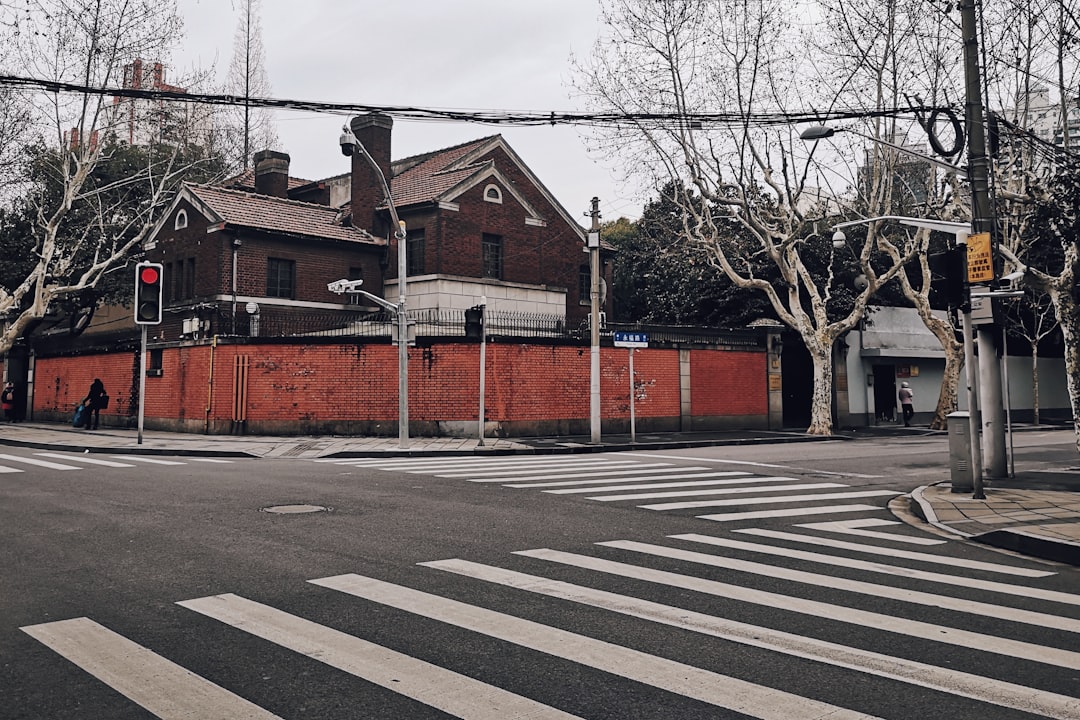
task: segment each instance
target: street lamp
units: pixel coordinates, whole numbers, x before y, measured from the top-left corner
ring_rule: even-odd
[[[398,337],[399,393],[399,447],[406,450],[409,445],[408,382],[408,322],[406,308],[407,265],[406,258],[406,227],[404,222],[399,219],[385,175],[378,164],[348,126],[344,126],[338,141],[343,154],[347,157],[359,152],[372,168],[380,183],[395,229],[395,238],[398,243],[398,279],[399,299],[396,306]],[[374,299],[369,293],[362,293],[368,297]]]
[[[927,156],[897,144],[889,142],[849,128],[835,128],[823,124],[809,127],[800,132],[800,139],[807,141],[815,141],[832,137],[839,132],[845,132],[868,140],[877,144],[886,146],[898,152],[918,159],[924,162],[941,167],[958,176],[961,180],[966,180],[966,171],[962,167]]]

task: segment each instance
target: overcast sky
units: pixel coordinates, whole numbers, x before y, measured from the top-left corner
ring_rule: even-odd
[[[549,111],[581,109],[571,97],[571,54],[587,55],[599,29],[597,0],[261,0],[261,21],[266,67],[274,97],[298,100],[461,109]],[[403,158],[500,132],[568,211],[584,225],[591,197],[599,196],[604,220],[639,216],[643,200],[639,194],[619,183],[603,159],[589,156],[579,131],[571,127],[514,127],[394,119],[393,158]],[[178,0],[187,35],[169,77],[179,79],[194,67],[215,68],[218,81],[224,78],[230,62],[239,9],[227,0]],[[348,163],[336,143],[345,117],[280,111],[275,118],[282,149],[291,155],[291,175],[315,180],[348,171]]]

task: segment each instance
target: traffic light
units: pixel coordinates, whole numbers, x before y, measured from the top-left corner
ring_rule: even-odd
[[[965,249],[961,247],[949,249],[941,253],[929,255],[927,259],[932,275],[931,281],[932,287],[946,303],[948,307],[955,308],[962,306],[967,302],[966,267]]]
[[[135,278],[135,323],[139,325],[156,325],[161,323],[162,319],[163,291],[163,267],[160,263],[142,262],[136,265]]]
[[[466,338],[478,341],[482,339],[483,333],[483,305],[478,305],[465,310],[465,334]]]

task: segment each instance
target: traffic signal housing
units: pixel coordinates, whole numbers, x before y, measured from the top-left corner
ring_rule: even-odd
[[[967,286],[965,247],[955,247],[940,253],[929,255],[927,259],[932,274],[931,283],[932,288],[946,303],[951,308],[958,308],[962,306],[968,301]]]
[[[466,309],[464,314],[465,318],[465,335],[467,339],[479,341],[482,340],[484,331],[483,326],[483,319],[484,309],[482,305],[478,305],[473,307]]]
[[[159,325],[162,320],[163,290],[163,267],[161,263],[141,262],[136,265],[135,280],[134,318],[137,325]]]

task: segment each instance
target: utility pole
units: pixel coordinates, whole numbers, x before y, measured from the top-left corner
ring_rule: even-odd
[[[994,238],[994,219],[989,190],[989,159],[986,153],[985,131],[978,49],[977,0],[961,0],[959,7],[961,14],[966,88],[965,121],[968,140],[968,174],[972,198],[972,233],[989,233]],[[979,354],[980,402],[984,455],[983,469],[989,479],[998,479],[1007,477],[1007,469],[1000,369],[994,339],[995,324],[978,325],[977,340]],[[984,496],[981,478],[975,477],[975,498],[980,499]]]
[[[591,284],[590,297],[591,303],[590,326],[590,434],[592,444],[599,444],[601,440],[600,354],[600,322],[600,281],[599,236],[600,224],[599,199],[595,196],[591,201],[591,225],[588,237],[588,251],[590,255],[590,274]]]

